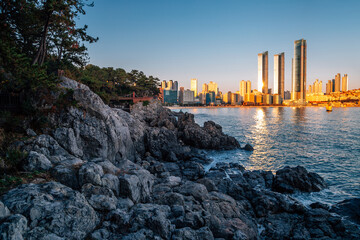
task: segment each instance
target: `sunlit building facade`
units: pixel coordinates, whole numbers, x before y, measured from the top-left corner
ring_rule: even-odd
[[[268,92],[268,51],[261,53],[258,54],[258,91],[263,92],[261,93],[267,94]]]
[[[348,75],[346,74],[345,73],[342,79],[342,90],[343,92],[348,91]]]
[[[208,86],[208,84],[204,83],[202,86],[202,93],[207,93],[209,91]]]
[[[249,79],[246,83],[246,93],[249,94],[251,93],[251,82]]]
[[[326,95],[329,95],[332,91],[332,81],[330,80],[329,79],[327,84],[326,82],[326,93],[325,91]]]
[[[336,76],[335,74],[335,81],[334,92],[340,92],[341,80],[341,76],[339,72]]]
[[[284,53],[282,53],[274,55],[274,94],[279,94],[283,99],[284,97],[284,74],[285,68],[284,63],[285,65],[284,57],[285,59]]]
[[[245,95],[247,91],[247,82],[243,80],[241,80],[239,86],[240,84],[239,89],[239,93],[243,100],[244,98],[245,100]]]
[[[210,81],[210,83],[208,85],[208,91],[210,92],[214,92],[216,97],[218,94],[218,87],[217,83]]]
[[[294,41],[294,56],[292,70],[292,85],[291,100],[306,102],[306,77],[307,47],[306,40],[302,39]]]
[[[191,78],[191,88],[190,90],[194,92],[194,97],[198,97],[198,80],[197,78],[193,78],[192,80]]]

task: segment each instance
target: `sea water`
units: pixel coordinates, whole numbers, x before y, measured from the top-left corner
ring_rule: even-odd
[[[317,173],[324,178],[330,187],[317,193],[300,193],[293,196],[308,204],[317,201],[330,204],[338,202],[347,198],[360,197],[360,108],[333,108],[333,112],[326,112],[325,108],[319,107],[240,107],[238,108],[195,108],[173,109],[175,111],[189,112],[195,115],[195,121],[202,126],[205,121],[214,121],[222,126],[224,132],[236,138],[243,146],[247,143],[251,144],[255,149],[252,153],[243,150],[219,151],[209,151],[209,156],[214,160],[213,164],[220,162],[239,162],[248,170],[269,170],[275,172],[285,166],[295,166],[300,165],[309,170]]]

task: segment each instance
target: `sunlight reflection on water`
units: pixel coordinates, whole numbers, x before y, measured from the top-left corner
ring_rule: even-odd
[[[360,108],[334,108],[332,113],[326,112],[324,108],[316,107],[244,107],[242,108],[200,108],[182,109],[183,112],[187,111],[195,114],[195,121],[201,125],[206,121],[211,120],[221,125],[224,132],[238,139],[241,144],[249,143],[256,149],[251,153],[240,150],[226,151],[210,151],[208,155],[217,161],[238,161],[249,170],[268,170],[275,171],[287,165],[292,166],[302,165],[311,171],[318,172],[331,186],[328,190],[306,196],[326,197],[334,201],[351,196],[360,197]]]

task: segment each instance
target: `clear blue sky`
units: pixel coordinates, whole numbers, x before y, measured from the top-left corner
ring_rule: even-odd
[[[325,83],[337,73],[349,74],[349,88],[360,88],[360,0],[262,0],[241,1],[236,0],[95,0],[95,7],[86,9],[88,13],[78,21],[79,25],[89,24],[89,33],[100,38],[98,42],[89,46],[90,63],[103,67],[111,66],[123,68],[128,71],[134,69],[141,70],[146,74],[158,77],[162,80],[177,80],[180,86],[190,88],[190,78],[198,78],[200,91],[203,82],[217,81],[221,91],[238,91],[240,80],[252,80],[252,89],[257,88],[257,54],[264,51],[269,51],[269,88],[273,87],[273,55],[285,51],[285,90],[291,90],[291,63],[294,41],[303,38],[307,40],[307,85],[314,82],[316,78],[323,81],[325,91]]]

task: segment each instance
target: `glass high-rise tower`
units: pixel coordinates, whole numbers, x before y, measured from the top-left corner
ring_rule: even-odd
[[[306,52],[307,47],[306,40],[302,39],[294,41],[294,58],[292,64],[293,64],[292,69],[292,85],[291,100],[301,101],[304,102],[306,101],[306,63],[307,61]]]
[[[274,55],[274,94],[279,94],[284,100],[284,62],[285,64],[284,57],[284,53],[282,53]]]
[[[348,91],[348,76],[349,75],[345,74],[342,79],[342,90],[343,92]]]
[[[196,78],[192,78],[191,81],[191,91],[194,91],[194,97],[197,97],[198,95],[198,79]]]
[[[266,50],[266,52],[258,54],[258,91],[259,91],[265,94],[268,94],[268,53]]]

